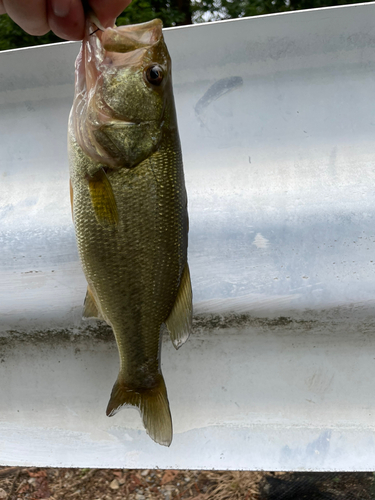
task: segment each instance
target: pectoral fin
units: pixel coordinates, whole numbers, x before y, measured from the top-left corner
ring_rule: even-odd
[[[89,287],[88,287],[84,303],[83,318],[83,319],[96,318],[103,320],[103,318],[99,310],[94,297]]]
[[[97,221],[104,227],[116,227],[118,223],[118,214],[116,202],[112,188],[112,187],[104,170],[100,169],[93,176],[89,178],[89,187],[91,199]]]
[[[179,288],[175,303],[169,316],[165,323],[170,334],[170,337],[175,348],[177,349],[183,345],[189,337],[192,327],[192,293],[189,268],[187,263],[182,274]]]

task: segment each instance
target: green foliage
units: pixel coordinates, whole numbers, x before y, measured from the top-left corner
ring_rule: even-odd
[[[118,25],[139,23],[148,21],[157,17],[162,20],[165,27],[169,27],[181,24],[187,24],[191,23],[190,4],[190,0],[171,0],[167,2],[160,0],[134,0],[131,4],[120,16],[117,21]],[[5,50],[29,46],[59,42],[64,41],[51,32],[45,35],[37,37],[28,34],[24,31],[6,15],[0,15],[0,50]]]
[[[193,18],[195,22],[200,22],[208,20],[216,20],[236,18],[297,10],[316,8],[357,3],[363,2],[361,0],[196,0],[193,4]]]
[[[117,20],[117,25],[132,24],[144,22],[151,20],[155,18],[159,18],[162,20],[164,27],[170,27],[180,23],[184,18],[184,13],[178,10],[175,2],[166,2],[158,0],[133,0],[129,7],[123,12]]]
[[[153,19],[157,17],[161,19],[165,27],[187,24],[204,21],[226,19],[288,11],[354,3],[358,3],[363,0],[170,0],[166,2],[162,0],[133,0],[131,4],[120,16],[117,21],[117,25],[140,23]],[[4,50],[35,45],[58,42],[63,41],[52,33],[38,37],[30,36],[19,27],[6,15],[0,15],[0,50]]]
[[[63,41],[51,32],[39,37],[33,36],[26,33],[6,15],[0,15],[0,50],[5,50],[36,45],[60,42]]]

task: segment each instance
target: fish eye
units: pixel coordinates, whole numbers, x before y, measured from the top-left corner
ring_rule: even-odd
[[[152,65],[145,70],[145,76],[147,81],[153,85],[158,86],[162,83],[163,77],[164,77],[163,70],[159,65]]]

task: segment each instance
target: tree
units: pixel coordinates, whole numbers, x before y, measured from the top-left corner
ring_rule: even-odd
[[[117,20],[117,25],[140,23],[156,18],[160,18],[163,22],[164,27],[169,27],[179,25],[192,24],[190,0],[170,0],[166,2],[162,0],[133,0],[129,6],[120,16]]]
[[[51,32],[45,35],[38,37],[33,36],[26,33],[6,15],[0,15],[0,50],[6,50],[36,45],[51,43],[61,42],[64,41]]]
[[[117,21],[118,25],[139,23],[151,20],[158,17],[162,20],[165,27],[169,27],[179,25],[192,23],[190,0],[170,0],[166,2],[162,0],[133,0],[132,4],[121,14]],[[6,15],[0,15],[0,50],[5,50],[29,46],[60,42],[64,41],[51,32],[39,37],[33,36],[26,33]]]
[[[195,0],[192,5],[194,22],[210,21],[236,18],[297,10],[316,8],[357,3],[361,3],[361,0]]]
[[[120,16],[117,21],[118,25],[144,22],[158,17],[162,20],[165,27],[189,24],[197,22],[236,18],[279,12],[346,4],[357,3],[363,0],[170,0],[166,1],[160,0],[134,0],[131,4]],[[0,50],[9,49],[63,41],[51,32],[38,38],[27,34],[20,28],[6,15],[0,15]]]

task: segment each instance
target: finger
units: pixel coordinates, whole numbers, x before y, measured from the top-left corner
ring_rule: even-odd
[[[105,2],[101,0],[90,0],[90,5],[93,10],[100,21],[105,27],[113,26],[116,19],[121,13],[131,2],[131,0],[109,0]]]
[[[85,21],[84,12],[81,0],[48,0],[48,22],[51,30],[59,37],[68,40],[81,40],[84,35],[84,25]]]
[[[6,12],[5,8],[3,4],[2,0],[0,0],[0,15],[3,14],[7,13]]]
[[[8,14],[23,30],[32,35],[37,36],[43,35],[49,31],[49,28],[47,20],[46,0],[33,0],[32,2],[29,0],[3,0],[2,3],[5,10]]]

